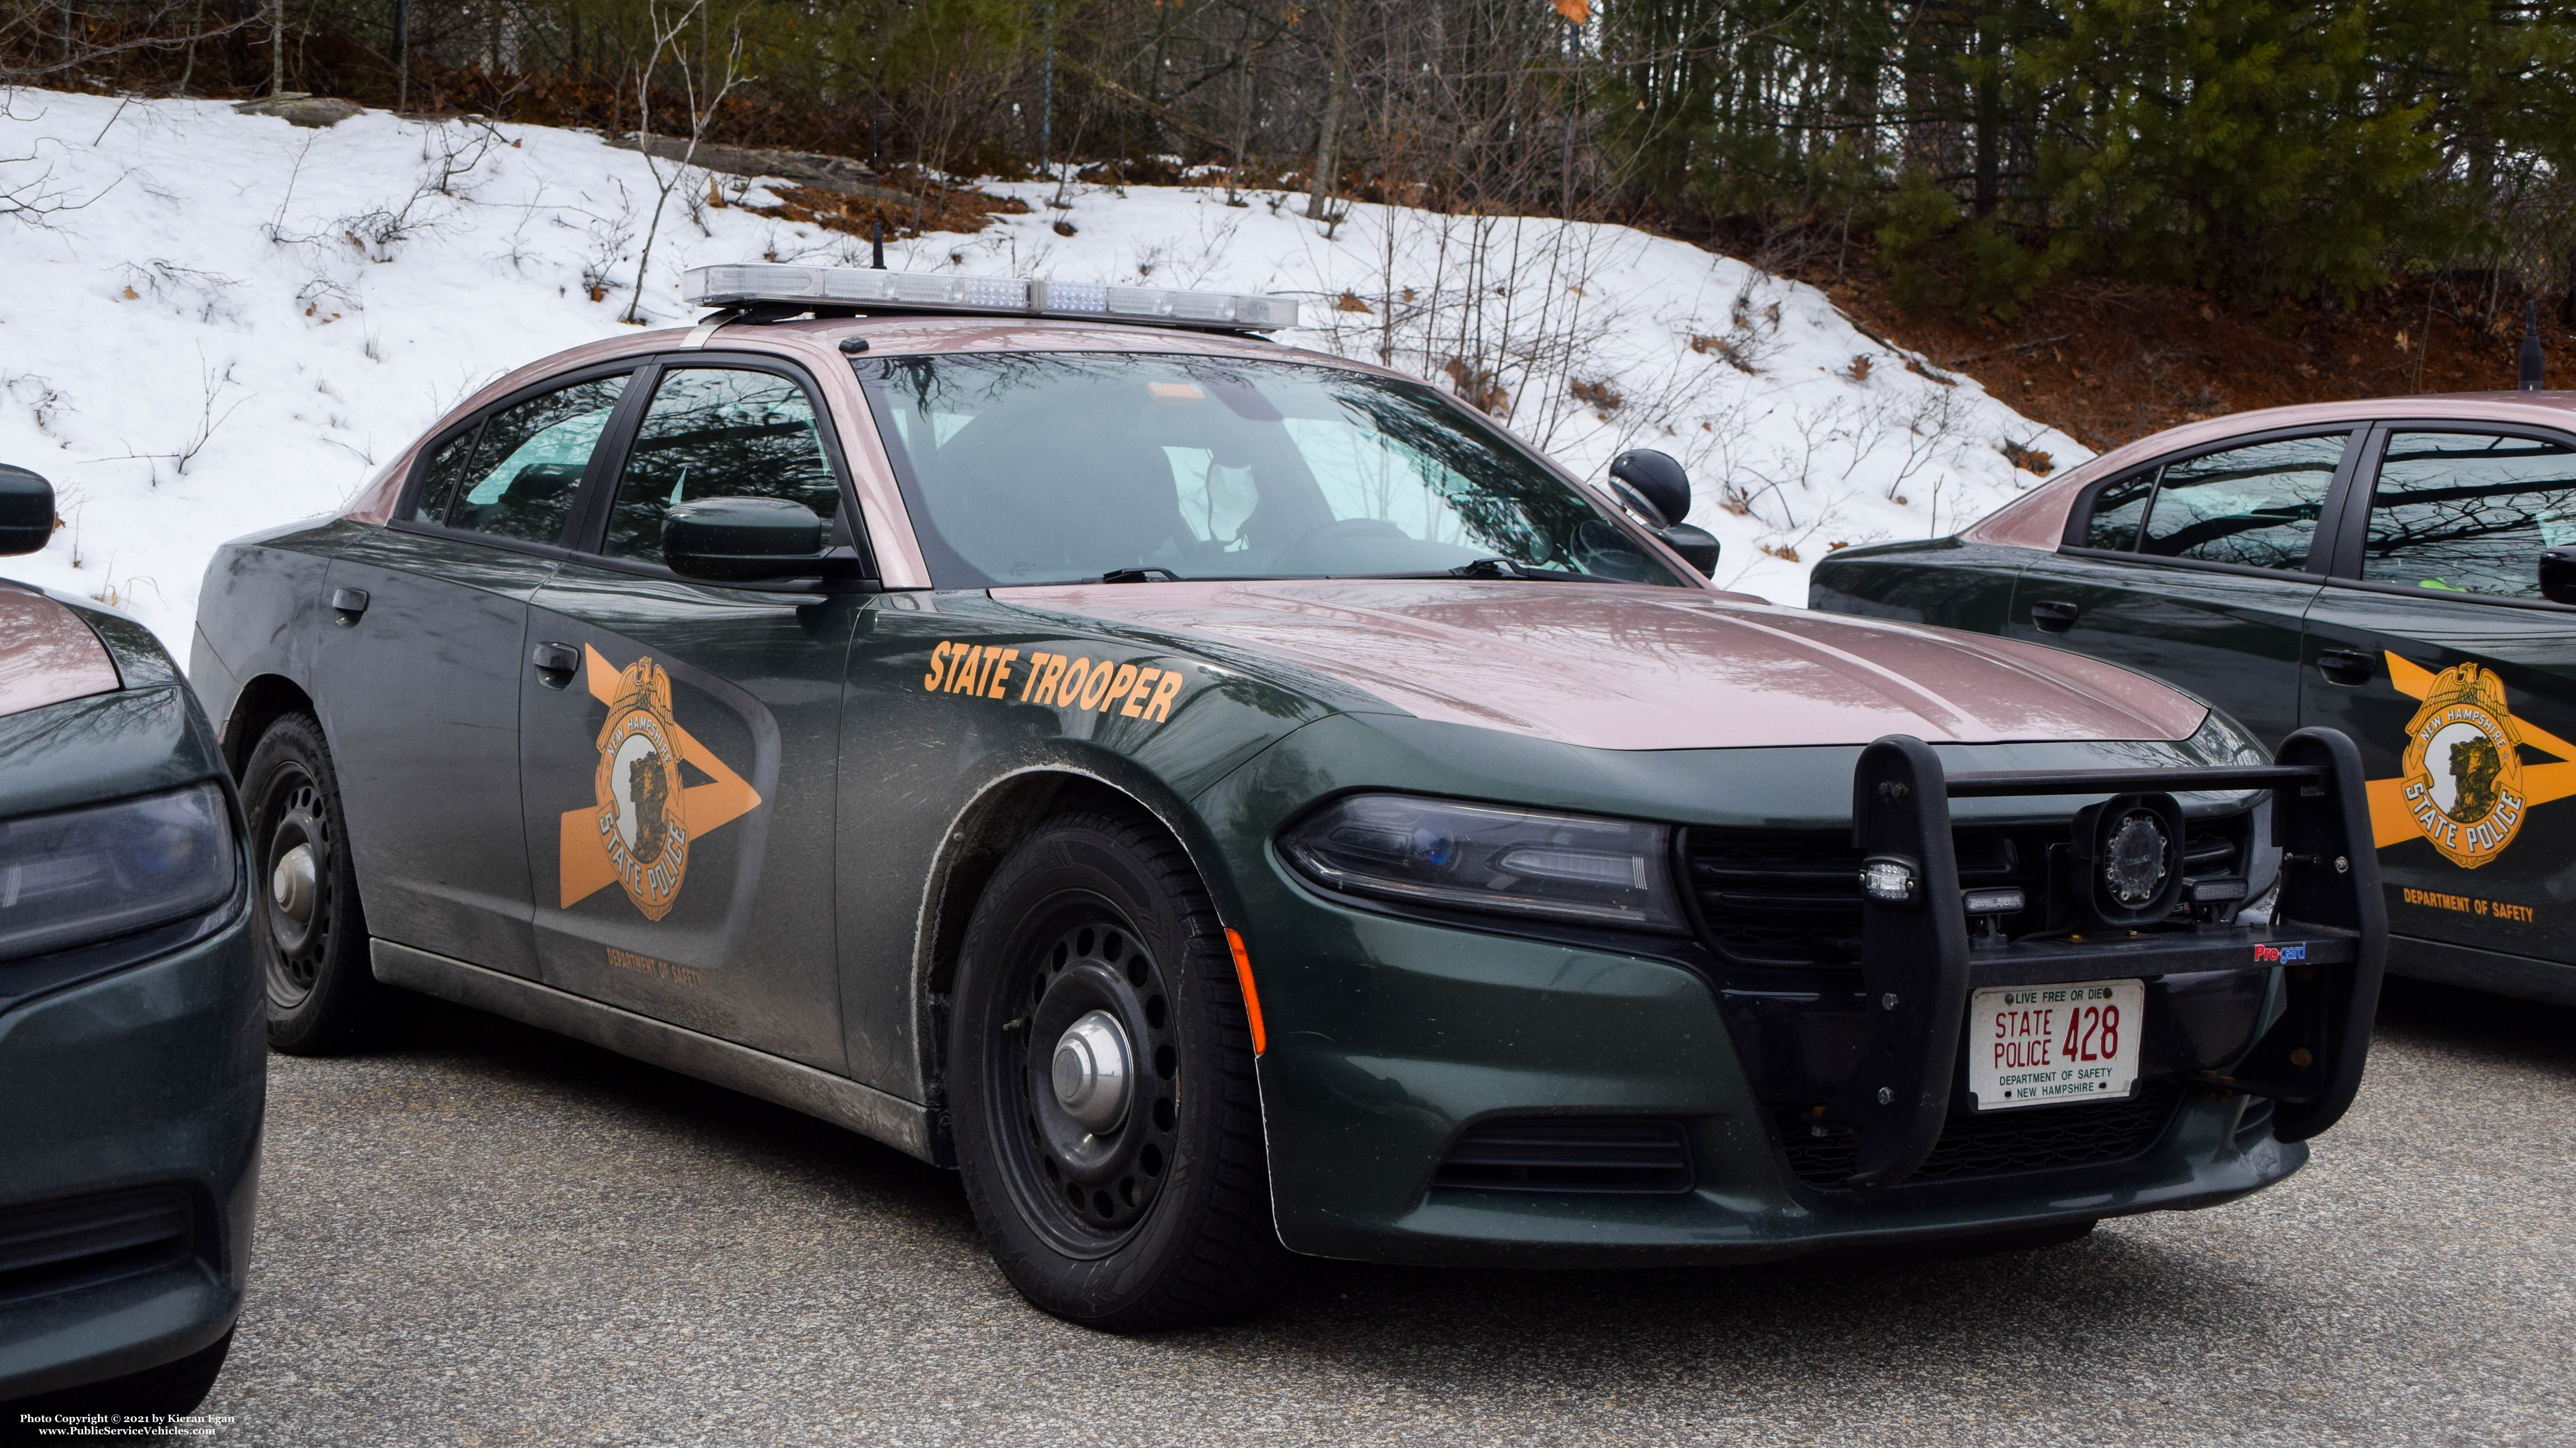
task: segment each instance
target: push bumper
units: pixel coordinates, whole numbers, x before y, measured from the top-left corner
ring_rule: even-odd
[[[144,1370],[203,1349],[232,1328],[246,1279],[264,1102],[263,1000],[248,915],[237,903],[192,942],[0,1010],[0,1402]]]
[[[1277,1222],[1290,1248],[1318,1255],[1395,1262],[1573,1267],[1765,1260],[1828,1249],[1949,1238],[2149,1211],[2214,1206],[2286,1178],[2350,1101],[2362,1067],[2386,935],[2360,798],[2358,759],[2340,735],[2288,743],[2281,766],[2219,769],[1944,778],[1930,751],[1887,740],[1864,755],[1855,794],[1902,781],[1916,835],[1900,841],[1860,810],[1857,843],[1880,854],[1911,844],[1929,908],[1868,914],[1862,988],[1796,1000],[1728,989],[1703,957],[1478,933],[1356,909],[1300,891],[1276,901],[1263,932],[1298,944],[1295,967],[1261,979],[1271,1041],[1260,1065]],[[2086,797],[2148,790],[2273,790],[2275,833],[2290,857],[2271,926],[2043,933],[2049,938],[1972,946],[1955,873],[1922,845],[1947,836],[1950,797],[2007,794]],[[1983,985],[2142,979],[2149,1043],[2122,1137],[2074,1165],[2015,1167],[2019,1133],[2078,1118],[2098,1133],[2115,1103],[1977,1114],[1966,1096],[1962,1030],[1969,992]],[[1489,1127],[1530,1122],[1671,1134],[1684,1176],[1631,1189],[1491,1190],[1454,1169]],[[1993,1169],[1959,1169],[1982,1150]]]

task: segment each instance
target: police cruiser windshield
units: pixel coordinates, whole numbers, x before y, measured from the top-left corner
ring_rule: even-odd
[[[1582,494],[1432,390],[1348,370],[1283,362],[1109,353],[1041,353],[852,359],[939,586],[969,588],[1135,578],[1200,579],[1441,575],[1593,578],[1677,586],[1683,581]]]

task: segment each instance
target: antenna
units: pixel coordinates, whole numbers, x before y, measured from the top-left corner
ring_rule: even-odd
[[[2518,390],[2529,391],[2544,390],[2545,355],[2538,329],[2536,299],[2527,299],[2527,330],[2521,345],[2519,364]]]
[[[881,220],[874,220],[872,224],[872,264],[874,270],[886,270]]]

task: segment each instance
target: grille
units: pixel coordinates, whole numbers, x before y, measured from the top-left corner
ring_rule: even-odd
[[[1753,966],[1856,967],[1860,957],[1863,899],[1858,882],[1860,856],[1845,831],[1746,831],[1694,828],[1685,836],[1684,855],[1689,882],[1707,926],[1710,946],[1731,962]],[[1962,888],[2019,886],[2033,908],[2006,924],[2016,934],[2039,928],[2048,891],[2048,850],[2068,838],[2063,826],[1996,830],[1959,830],[1954,837]],[[2191,879],[2236,874],[2242,815],[2228,819],[2185,822],[2184,873]]]
[[[0,1212],[0,1303],[83,1289],[186,1260],[191,1250],[194,1226],[189,1197],[177,1188],[156,1187],[32,1205]]]
[[[1434,1186],[1483,1191],[1613,1194],[1677,1194],[1689,1191],[1693,1183],[1687,1140],[1679,1123],[1662,1120],[1532,1118],[1484,1122],[1464,1132],[1435,1174]]]
[[[2129,1100],[1979,1114],[1954,1110],[1928,1159],[1908,1183],[1953,1182],[2116,1162],[2143,1154],[2160,1137],[2183,1097],[2178,1087],[2148,1088]],[[1783,1143],[1792,1173],[1812,1188],[1838,1188],[1857,1167],[1857,1141],[1850,1132],[1834,1129],[1819,1137],[1811,1113],[1794,1107],[1778,1113]]]

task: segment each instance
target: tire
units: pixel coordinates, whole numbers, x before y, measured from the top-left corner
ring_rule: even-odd
[[[234,1333],[229,1330],[212,1344],[185,1357],[144,1371],[0,1404],[0,1441],[63,1441],[59,1439],[39,1439],[19,1422],[22,1414],[59,1416],[68,1414],[175,1415],[193,1413],[210,1393],[226,1358]]]
[[[259,900],[257,929],[267,1000],[267,1036],[272,1048],[294,1055],[327,1055],[363,1048],[392,1038],[410,1015],[410,999],[374,980],[369,959],[368,936],[347,843],[347,833],[330,753],[314,716],[295,712],[273,721],[253,750],[241,782]]]
[[[1037,1308],[1074,1323],[1112,1332],[1141,1332],[1220,1321],[1257,1305],[1286,1257],[1272,1221],[1248,1022],[1221,925],[1186,855],[1156,825],[1124,814],[1079,812],[1048,820],[1004,858],[969,920],[954,997],[946,1084],[962,1178],[980,1230],[1007,1279]],[[1085,1088],[1079,1061],[1086,1047],[1093,1062],[1129,1064],[1123,1094],[1101,1073]],[[1060,1071],[1058,1059],[1078,1036],[1075,1066]]]

